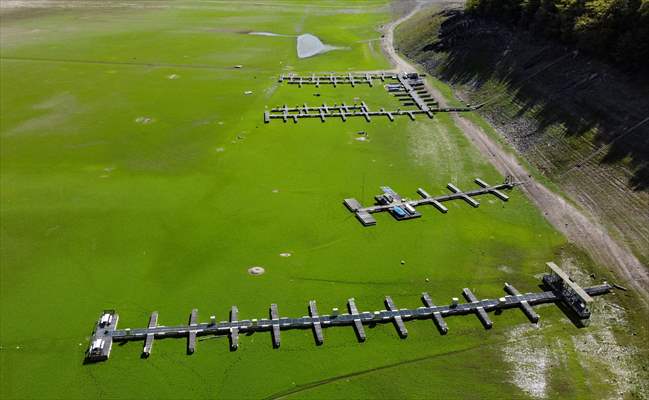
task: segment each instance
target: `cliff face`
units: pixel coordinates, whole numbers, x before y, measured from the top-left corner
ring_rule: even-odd
[[[399,49],[408,57],[425,66],[428,71],[452,85],[463,100],[473,104],[486,103],[481,113],[530,163],[558,185],[574,201],[598,218],[618,239],[626,241],[645,265],[649,264],[649,120],[649,98],[649,76],[629,76],[617,69],[557,43],[539,38],[525,31],[514,30],[495,21],[470,15],[458,10],[427,11],[404,27],[397,37]]]

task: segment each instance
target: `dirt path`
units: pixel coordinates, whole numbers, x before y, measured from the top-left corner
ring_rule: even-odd
[[[411,71],[415,69],[405,60],[400,57],[396,52],[394,45],[394,31],[396,27],[419,12],[425,3],[422,1],[417,1],[416,6],[408,13],[396,20],[390,22],[382,27],[381,31],[383,35],[382,37],[381,44],[383,50],[394,67],[394,70],[401,72]]]
[[[454,122],[474,144],[479,150],[496,168],[502,175],[510,175],[525,183],[521,188],[535,205],[541,210],[548,221],[571,241],[583,249],[597,262],[613,271],[625,281],[625,285],[630,286],[639,296],[645,307],[649,309],[649,272],[632,253],[628,247],[615,241],[601,224],[591,215],[587,215],[547,188],[530,175],[526,168],[518,162],[517,157],[504,149],[480,128],[457,113],[453,113]],[[425,5],[451,3],[451,1],[435,0],[420,0],[410,13],[384,26],[383,48],[397,71],[413,71],[417,69],[397,54],[394,45],[394,28],[417,13]],[[446,100],[440,92],[428,84],[427,87],[439,102],[440,106],[447,106]]]

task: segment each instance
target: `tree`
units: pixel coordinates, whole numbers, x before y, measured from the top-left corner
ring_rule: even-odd
[[[478,15],[496,19],[506,24],[523,29],[528,29],[549,38],[568,44],[614,62],[634,68],[646,68],[649,64],[649,0],[468,0],[467,5],[468,12]]]

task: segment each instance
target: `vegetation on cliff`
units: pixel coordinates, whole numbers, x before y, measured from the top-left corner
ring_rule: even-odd
[[[626,67],[634,69],[646,68],[649,64],[649,0],[468,0],[467,9],[471,12],[482,16],[486,16],[539,33],[567,44],[575,45],[579,48]]]

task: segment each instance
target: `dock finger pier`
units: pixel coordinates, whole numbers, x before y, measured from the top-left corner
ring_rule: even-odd
[[[306,103],[292,107],[285,105],[276,107],[264,112],[264,122],[269,123],[274,119],[280,119],[285,123],[291,119],[295,124],[300,119],[310,118],[319,119],[324,123],[329,117],[346,122],[348,118],[359,117],[363,118],[370,123],[373,117],[383,117],[393,122],[396,117],[407,117],[413,121],[418,114],[433,119],[435,113],[444,112],[465,112],[477,110],[482,105],[461,107],[439,107],[438,103],[427,89],[421,76],[417,73],[399,73],[376,72],[372,73],[316,74],[303,76],[294,74],[280,76],[279,82],[300,87],[307,85],[318,87],[322,85],[330,85],[334,87],[341,85],[349,85],[353,87],[365,84],[372,88],[377,81],[384,83],[385,89],[397,99],[401,107],[394,109],[386,109],[387,106],[371,110],[363,100],[358,104],[349,104],[345,102],[338,104],[307,105]]]

